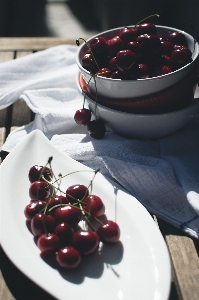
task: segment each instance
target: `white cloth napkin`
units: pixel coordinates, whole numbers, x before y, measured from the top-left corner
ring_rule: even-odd
[[[164,138],[156,140],[137,140],[124,138],[108,132],[103,140],[94,140],[87,133],[85,128],[77,126],[73,118],[75,111],[82,107],[83,98],[77,89],[75,84],[77,69],[75,62],[76,47],[68,46],[58,46],[17,60],[0,65],[0,108],[5,108],[19,98],[27,103],[31,110],[36,113],[35,120],[29,124],[21,127],[10,134],[1,150],[10,151],[30,132],[35,129],[39,129],[51,140],[52,144],[71,157],[82,162],[92,168],[100,168],[101,173],[119,182],[125,189],[139,200],[148,210],[194,237],[199,239],[199,122],[197,118],[190,124],[178,132]]]

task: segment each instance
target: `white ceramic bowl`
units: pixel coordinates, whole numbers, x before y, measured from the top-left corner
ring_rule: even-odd
[[[174,112],[162,114],[136,114],[117,111],[98,104],[96,110],[96,115],[103,120],[108,128],[115,133],[119,135],[124,136],[128,138],[147,139],[154,139],[162,137],[173,133],[181,128],[189,122],[199,111],[199,100],[197,99],[192,105],[184,109],[179,110]],[[95,112],[95,102],[88,97],[86,99],[92,112]]]
[[[185,32],[177,29],[164,26],[157,26],[157,35],[160,37],[168,37],[169,34],[176,31],[181,32],[185,35],[188,45],[189,49],[193,52],[192,58],[192,62],[181,68],[169,74],[161,76],[145,79],[130,80],[126,80],[112,79],[99,76],[96,79],[98,93],[99,97],[108,98],[120,99],[129,98],[134,98],[141,97],[153,94],[161,91],[170,87],[175,84],[189,74],[194,67],[197,61],[196,59],[199,53],[199,47],[197,42],[196,44],[192,36]],[[81,62],[83,56],[88,48],[84,42],[79,48],[77,52],[76,59],[76,63],[86,82],[90,81],[90,74],[87,70],[82,67]],[[109,30],[96,35],[91,38],[86,42],[88,42],[93,38],[98,36],[102,36],[107,39],[109,39],[117,35],[119,31],[122,27],[110,30]],[[89,84],[89,88],[93,94],[96,92],[94,80],[92,79]]]

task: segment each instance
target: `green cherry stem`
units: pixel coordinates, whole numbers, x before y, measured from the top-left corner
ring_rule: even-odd
[[[155,16],[157,17],[161,17],[160,16],[159,14],[153,14],[149,16],[136,23],[135,26],[136,26],[148,19]]]
[[[83,38],[80,38],[76,40],[76,45],[79,46],[80,44],[79,40],[83,40],[87,46],[89,50],[90,50],[96,65],[99,70],[99,66],[96,60],[91,48],[88,42]]]

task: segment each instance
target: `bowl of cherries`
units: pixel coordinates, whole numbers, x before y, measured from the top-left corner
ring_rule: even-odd
[[[197,62],[199,51],[198,43],[192,36],[185,32],[177,29],[164,26],[155,25],[151,23],[143,23],[139,25],[117,28],[103,32],[92,37],[80,45],[81,39],[76,41],[80,46],[77,53],[76,60],[79,72],[87,84],[87,93],[92,96],[96,94],[96,87],[99,98],[108,101],[113,101],[122,102],[126,101],[131,102],[138,100],[143,100],[159,93],[159,98],[165,90],[169,89],[184,79],[192,72]]]

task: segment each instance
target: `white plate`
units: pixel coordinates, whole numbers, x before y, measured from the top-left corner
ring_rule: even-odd
[[[10,259],[27,277],[58,299],[72,299],[103,300],[101,299],[118,300],[168,300],[170,289],[171,272],[169,256],[165,242],[158,228],[148,212],[136,199],[120,189],[116,184],[104,178],[101,174],[97,174],[93,186],[93,192],[101,197],[105,203],[107,219],[115,220],[121,228],[121,242],[114,246],[107,246],[102,248],[101,255],[97,253],[85,259],[79,268],[71,272],[59,270],[43,260],[31,234],[26,226],[26,222],[23,211],[29,200],[28,190],[30,185],[28,178],[28,172],[31,166],[37,164],[44,165],[49,157],[53,156],[52,166],[55,174],[65,174],[77,170],[91,170],[57,150],[39,130],[35,130],[17,146],[13,150],[2,163],[0,171],[1,193],[1,239],[2,247]],[[62,182],[62,187],[67,188],[70,184],[80,183],[88,185],[94,173],[82,171],[70,176]]]

